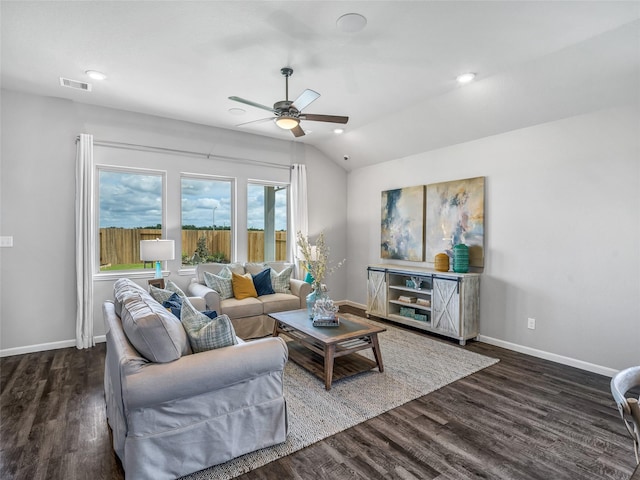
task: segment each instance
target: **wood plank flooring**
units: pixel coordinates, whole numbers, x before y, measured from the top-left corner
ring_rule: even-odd
[[[629,479],[635,466],[632,447],[609,391],[609,378],[477,342],[470,342],[463,348],[500,359],[499,363],[386,413],[239,477],[243,479],[368,479],[516,479],[567,480]],[[0,364],[0,479],[124,479],[124,473],[113,451],[106,421],[103,392],[104,343],[89,350],[65,349],[1,358]]]

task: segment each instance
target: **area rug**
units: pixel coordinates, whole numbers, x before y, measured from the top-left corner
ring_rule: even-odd
[[[459,348],[455,343],[437,340],[383,323],[367,320],[384,327],[388,330],[378,335],[385,371],[381,373],[376,369],[334,382],[330,391],[325,391],[324,382],[291,361],[285,367],[284,390],[289,416],[289,434],[285,443],[250,453],[220,465],[182,477],[189,480],[230,479],[273,461],[419,397],[498,362],[498,360]],[[358,353],[373,360],[372,350],[365,350]]]

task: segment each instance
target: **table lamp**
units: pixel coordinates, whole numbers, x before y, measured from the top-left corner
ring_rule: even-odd
[[[162,270],[161,261],[174,260],[175,256],[175,248],[173,240],[164,240],[156,239],[154,240],[140,240],[140,257],[142,261],[156,261],[155,265],[156,269],[155,274],[155,278],[162,278]]]

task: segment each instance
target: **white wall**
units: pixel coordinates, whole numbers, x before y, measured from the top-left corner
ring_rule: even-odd
[[[0,249],[0,351],[4,354],[21,352],[40,344],[51,347],[66,345],[75,337],[75,259],[74,255],[75,137],[81,133],[93,134],[95,140],[130,143],[221,155],[280,164],[303,163],[308,166],[310,235],[324,230],[336,258],[346,257],[346,172],[316,149],[294,141],[284,141],[189,123],[2,90],[2,140],[0,234],[14,237],[14,247]],[[238,226],[241,232],[246,225],[246,183],[248,179],[288,182],[290,170],[195,157],[145,152],[96,146],[93,151],[96,163],[150,168],[167,171],[167,238],[180,239],[180,172],[201,173],[235,177],[237,181]],[[112,296],[112,280],[97,279],[94,283],[94,335],[104,334],[100,303]],[[339,300],[346,298],[346,269],[327,279],[333,298]],[[170,278],[185,289],[192,275],[179,275],[180,261],[169,262]],[[237,260],[246,261],[246,236],[238,235]]]
[[[486,176],[485,237],[485,267],[481,282],[481,307],[480,332],[484,337],[611,369],[619,369],[640,363],[640,255],[640,111],[632,108],[621,108],[561,120],[351,171],[348,180],[348,299],[366,305],[366,266],[371,263],[380,263],[380,232],[381,190],[481,176]],[[537,318],[536,330],[527,329],[527,317]]]

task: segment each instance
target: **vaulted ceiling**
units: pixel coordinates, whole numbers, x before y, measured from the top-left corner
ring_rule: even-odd
[[[2,2],[2,88],[166,117],[314,145],[347,170],[603,108],[640,102],[640,2],[604,1],[294,1],[236,1]],[[269,106],[285,98],[284,80],[279,70],[286,65],[295,69],[289,83],[291,100],[308,87],[322,94],[305,112],[350,116],[343,135],[333,133],[334,124],[309,121],[300,124],[308,134],[297,139],[271,122],[235,126],[270,116],[269,112],[227,99],[234,95]],[[362,32],[342,32],[335,21],[345,13],[361,13],[368,21]],[[91,93],[60,86],[59,76],[92,83]],[[475,71],[476,80],[463,86],[456,83],[456,75]],[[100,82],[86,77],[85,70],[99,70],[108,76]],[[230,112],[234,107],[245,110],[240,115]]]

